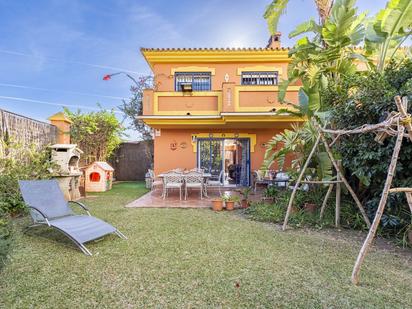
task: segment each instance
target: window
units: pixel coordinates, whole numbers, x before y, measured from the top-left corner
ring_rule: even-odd
[[[194,73],[190,72],[185,73],[181,72],[179,73],[175,73],[175,91],[182,91],[182,86],[189,84],[191,84],[191,87],[193,91],[210,91],[211,89],[211,73],[209,72],[197,72],[199,73],[193,72]]]
[[[100,173],[95,172],[91,172],[93,173],[90,173],[89,178],[91,182],[99,182],[101,178]]]
[[[277,85],[278,83],[278,72],[274,71],[272,72],[242,72],[242,79],[241,81],[242,85]]]

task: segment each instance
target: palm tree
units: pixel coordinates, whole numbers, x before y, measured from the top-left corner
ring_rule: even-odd
[[[272,35],[276,33],[280,17],[282,15],[286,12],[286,8],[290,0],[273,0],[267,7],[263,17],[267,20],[269,29]],[[314,0],[319,16],[320,24],[324,24],[325,21],[330,14],[333,4],[334,0]]]

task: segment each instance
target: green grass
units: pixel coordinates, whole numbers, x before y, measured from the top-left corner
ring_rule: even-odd
[[[127,209],[122,206],[145,192],[142,183],[123,183],[115,186],[112,191],[90,197],[85,201],[90,207],[93,214],[112,223],[130,238],[126,242],[112,235],[87,246],[95,255],[87,258],[67,242],[63,245],[45,237],[49,233],[37,232],[41,236],[21,234],[21,227],[29,222],[27,218],[14,222],[16,233],[11,259],[0,275],[0,308],[88,308],[181,307],[228,307],[331,308],[407,308],[412,302],[412,278],[411,263],[406,258],[387,251],[374,251],[368,256],[362,271],[361,286],[355,287],[350,282],[350,275],[360,244],[358,240],[337,239],[320,232],[299,230],[286,232],[280,232],[272,225],[247,220],[233,213],[217,213],[204,209]]]

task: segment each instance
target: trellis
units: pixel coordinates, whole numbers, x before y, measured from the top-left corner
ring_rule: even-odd
[[[334,130],[322,128],[315,122],[315,126],[318,130],[318,135],[314,145],[297,179],[291,195],[283,225],[283,231],[287,228],[288,219],[290,215],[296,193],[301,184],[328,184],[329,187],[324,199],[321,209],[321,218],[323,214],[328,200],[334,186],[336,185],[336,200],[335,225],[339,226],[340,206],[340,188],[341,184],[345,185],[351,195],[363,217],[369,229],[367,236],[360,251],[353,269],[352,276],[352,281],[355,285],[359,283],[359,278],[360,270],[367,253],[370,248],[383,214],[389,193],[397,193],[404,192],[412,214],[412,188],[391,188],[392,183],[404,136],[412,141],[412,132],[411,115],[407,113],[408,102],[406,97],[401,100],[400,96],[395,96],[395,103],[397,107],[397,111],[389,114],[386,120],[380,123],[372,125],[366,124],[360,127],[350,130]],[[339,161],[335,159],[331,149],[334,143],[342,136],[357,134],[371,133],[376,133],[375,141],[382,143],[388,136],[397,136],[395,145],[381,197],[373,223],[371,224],[361,203],[353,190],[347,181],[341,169]],[[305,172],[320,142],[322,142],[337,174],[336,180],[320,181],[313,181],[303,180]],[[331,143],[327,142],[326,134],[330,134],[333,138]]]

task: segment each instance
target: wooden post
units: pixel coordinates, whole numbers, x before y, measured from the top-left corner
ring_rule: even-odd
[[[287,210],[282,228],[283,231],[286,230],[288,219],[290,215],[293,204],[294,199],[298,188],[302,180],[304,174],[313,156],[320,141],[321,136],[320,132],[311,151],[304,165],[301,170],[300,174],[297,180],[293,189],[288,205]]]
[[[334,186],[333,184],[330,184],[327,192],[323,201],[320,213],[320,219],[322,219],[324,214],[325,209],[327,205],[327,202],[332,191]]]
[[[351,195],[357,206],[363,217],[365,222],[369,228],[371,225],[370,221],[361,203],[355,193],[342,173],[338,164],[334,157],[325,137],[319,127],[320,133],[320,135],[325,147],[325,149],[334,166],[342,181]]]
[[[412,125],[410,115],[409,116],[406,109],[407,107],[407,101],[406,97],[403,103],[399,95],[395,97],[395,102],[400,113],[402,117],[407,119],[407,121],[402,124],[406,127],[408,135],[409,135],[409,138],[412,142]]]
[[[405,192],[406,198],[412,215],[412,193],[410,192]]]
[[[359,283],[359,275],[361,267],[374,238],[382,216],[387,200],[389,192],[392,182],[393,178],[396,168],[398,158],[402,143],[405,127],[402,125],[398,125],[398,134],[395,146],[389,168],[383,191],[373,223],[365,240],[357,258],[352,274],[352,283],[356,285]]]
[[[340,182],[336,184],[336,198],[335,217],[335,227],[340,227],[340,221],[341,203],[341,184]],[[340,181],[341,179],[340,174],[338,171],[337,176],[337,180]],[[338,161],[339,170],[341,167],[341,161]]]

